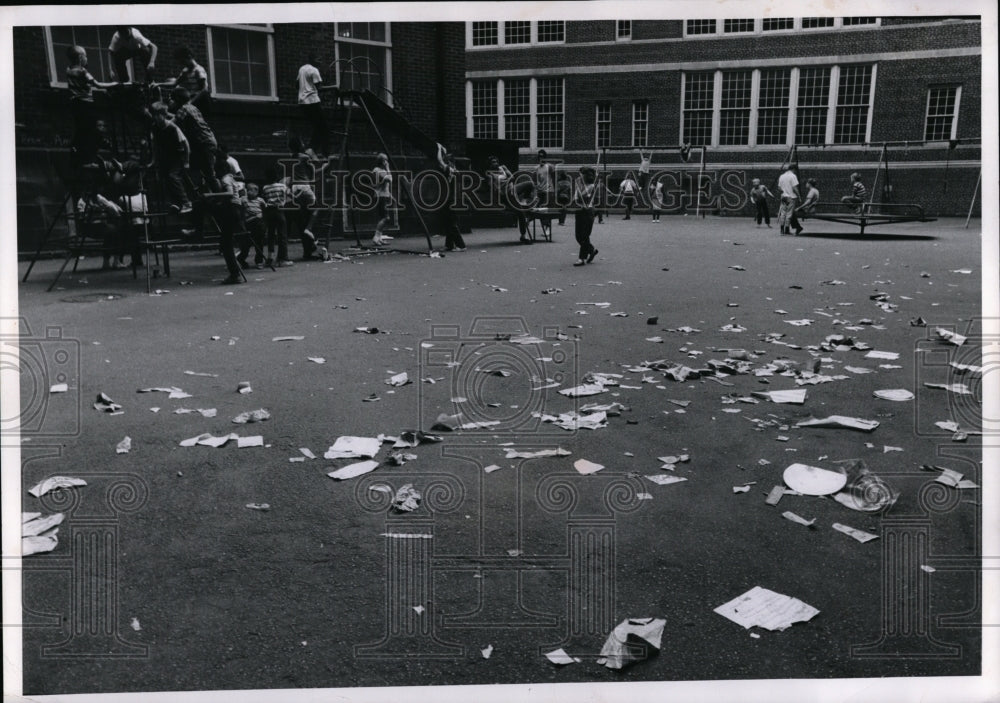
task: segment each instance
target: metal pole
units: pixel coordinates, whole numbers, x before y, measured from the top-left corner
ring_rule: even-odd
[[[968,229],[974,207],[975,202],[977,197],[981,182],[982,171],[980,170],[974,190],[972,198],[966,220],[965,225],[965,229]]]

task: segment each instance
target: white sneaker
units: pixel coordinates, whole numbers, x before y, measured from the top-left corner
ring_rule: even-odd
[[[381,238],[383,242],[388,241],[390,241],[394,239],[394,237],[387,235],[383,234]]]
[[[376,235],[377,236],[373,237],[372,242],[373,246],[382,246],[385,244],[380,236]]]

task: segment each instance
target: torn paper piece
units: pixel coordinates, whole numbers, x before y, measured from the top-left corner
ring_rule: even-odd
[[[815,321],[811,319],[801,319],[799,320],[785,320],[785,322],[791,325],[796,326],[805,326],[810,325]]]
[[[256,410],[243,412],[232,419],[232,422],[236,424],[244,424],[260,422],[268,420],[272,417],[271,416],[268,410],[262,408]]]
[[[834,415],[819,419],[812,419],[798,422],[795,427],[808,427],[845,428],[858,430],[867,432],[871,432],[879,426],[879,422],[872,420],[868,420],[838,415]]]
[[[899,354],[894,352],[873,350],[868,352],[864,357],[867,358],[889,360],[895,360],[899,358]]]
[[[22,538],[27,537],[39,536],[60,525],[64,520],[64,513],[56,513],[44,517],[40,517],[41,513],[32,513],[37,517],[22,522],[21,530]]]
[[[331,478],[338,480],[344,480],[356,477],[370,472],[374,470],[378,467],[378,462],[369,460],[352,464],[327,474]]]
[[[938,427],[947,431],[954,432],[959,432],[959,426],[957,422],[951,421],[939,421],[934,423]]]
[[[874,373],[876,372],[872,369],[864,367],[846,366],[845,365],[844,369],[852,373],[859,375]]]
[[[656,474],[652,475],[647,475],[644,477],[658,485],[666,485],[686,481],[688,478],[663,474]]]
[[[757,586],[733,600],[718,607],[713,611],[748,629],[757,626],[772,631],[782,631],[797,622],[806,622],[820,612],[800,600]]]
[[[185,414],[198,413],[207,418],[214,418],[217,414],[217,409],[213,408],[207,409],[200,408],[196,409],[180,408],[174,410],[174,414]]]
[[[847,474],[842,471],[833,471],[798,463],[794,463],[786,468],[783,474],[783,479],[789,488],[805,495],[827,495],[835,493],[841,490],[847,482]]]
[[[304,340],[304,336],[298,336],[293,335],[289,336],[280,336],[272,338],[272,342],[298,341]]]
[[[654,649],[659,650],[661,646],[662,633],[666,623],[665,619],[649,618],[630,618],[623,621],[610,633],[601,650],[597,663],[602,664],[610,669],[621,669],[628,664],[643,659],[647,657],[645,646],[640,650],[636,645],[637,641],[646,643]]]
[[[270,505],[266,503],[250,503],[245,506],[248,509],[259,511],[270,511]]]
[[[325,364],[327,360],[323,357],[307,357],[307,360],[317,364]]]
[[[960,395],[972,395],[972,392],[966,384],[962,383],[945,384],[929,383],[924,382],[924,386],[928,388],[945,390],[952,393]]]
[[[390,486],[386,484],[375,484],[369,486],[368,489],[370,491],[387,494],[394,494]]]
[[[259,435],[251,436],[244,437],[236,436],[237,446],[238,448],[261,447],[265,446],[263,436]]]
[[[68,384],[64,383],[59,383],[50,386],[50,394],[55,393],[63,393],[68,392]]]
[[[113,401],[105,393],[99,393],[93,407],[98,410],[112,414],[123,414],[122,406]]]
[[[964,344],[967,338],[964,336],[949,330],[940,327],[935,329],[936,333],[941,340],[948,342],[957,346]]]
[[[981,366],[969,364],[969,365],[954,362],[950,362],[950,366],[955,369],[957,374],[962,374],[968,372],[975,374],[982,374],[983,369]]]
[[[378,454],[382,442],[376,437],[340,436],[324,455],[324,459],[359,458],[364,457],[372,458]]]
[[[393,444],[393,448],[412,448],[424,443],[437,443],[442,441],[442,437],[438,435],[431,435],[418,430],[403,430]]]
[[[130,625],[134,631],[141,631],[141,626],[137,617],[132,617]]]
[[[807,527],[813,527],[817,519],[807,520],[793,512],[789,511],[785,511],[782,515],[785,519]]]
[[[901,452],[905,450],[901,447],[899,447],[888,445],[883,445],[883,453],[896,452]]]
[[[34,554],[50,552],[58,546],[58,539],[57,537],[58,527],[49,534],[26,537],[22,538],[21,549],[22,556],[29,556]]]
[[[206,372],[198,372],[189,370],[185,370],[183,374],[193,376],[206,377],[217,378],[219,374],[215,374]]]
[[[85,480],[76,478],[61,476],[55,476],[46,479],[27,491],[35,497],[40,497],[53,490],[86,486],[87,484]]]
[[[494,650],[494,646],[490,644],[485,647],[481,649],[481,654],[484,659],[489,659]]]
[[[565,389],[558,391],[559,394],[570,397],[578,397],[594,395],[604,392],[607,390],[604,385],[597,383],[581,384],[573,388]]]
[[[866,532],[838,523],[833,523],[832,528],[837,531],[847,535],[862,543],[865,543],[874,539],[878,539],[878,535]]]
[[[920,568],[923,571],[927,573],[933,573],[937,570],[935,568],[927,565],[921,565]]]
[[[584,459],[578,459],[574,464],[574,468],[582,475],[587,475],[595,473],[605,468],[604,466]]]
[[[391,464],[398,466],[402,466],[408,461],[412,461],[418,458],[416,454],[401,452],[397,452],[389,455],[388,459]]]
[[[869,471],[862,460],[855,459],[836,463],[847,471],[848,481],[843,490],[833,496],[834,500],[846,507],[853,510],[863,512],[877,512],[885,509],[893,505],[898,497],[898,493],[879,477]]]
[[[636,495],[636,499],[639,500],[651,500],[653,499],[653,495],[649,493],[637,493]]]
[[[253,392],[251,386],[249,382],[244,381],[238,383],[237,390],[240,394],[248,394]]]
[[[915,397],[913,393],[905,389],[886,389],[882,390],[877,390],[873,393],[875,397],[886,400],[900,402],[912,400]]]
[[[484,467],[484,472],[488,474],[501,469],[503,467],[499,467],[501,466],[495,464],[491,464],[491,465]]]
[[[746,493],[750,491],[750,485],[744,485],[740,486],[732,486],[733,493]]]
[[[778,503],[785,492],[783,486],[773,486],[765,501],[766,504],[774,506]]]
[[[545,654],[546,658],[552,663],[559,666],[582,662],[581,659],[569,655],[561,648]]]
[[[380,536],[398,539],[429,539],[433,538],[433,534],[417,533],[381,533]]]
[[[807,397],[807,389],[793,389],[791,390],[784,390],[761,392],[754,392],[751,394],[755,397],[767,399],[774,403],[781,404],[803,404]]]
[[[168,399],[183,399],[192,397],[191,395],[176,387],[156,387],[154,388],[148,388],[140,389],[136,392],[142,393],[159,392],[168,393]]]
[[[393,509],[400,512],[411,512],[418,508],[422,497],[421,493],[414,488],[413,484],[405,484],[396,491],[392,504]]]
[[[505,458],[510,459],[519,458],[523,458],[560,457],[569,456],[571,452],[562,448],[549,449],[532,452],[522,451],[511,449],[506,450]]]
[[[391,386],[396,387],[402,386],[411,383],[408,376],[407,372],[401,372],[403,373],[396,374],[385,380],[384,383]]]
[[[131,439],[129,436],[125,436],[123,440],[116,445],[116,454],[127,454],[131,449]]]

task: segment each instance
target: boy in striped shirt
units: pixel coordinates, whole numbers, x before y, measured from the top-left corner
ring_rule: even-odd
[[[855,172],[851,174],[852,184],[852,194],[842,197],[842,201],[845,205],[854,209],[855,213],[860,214],[862,210],[862,205],[867,201],[867,190],[862,181],[859,173]]]
[[[278,169],[274,166],[269,166],[265,171],[265,179],[267,183],[261,190],[264,202],[263,219],[266,230],[266,244],[268,252],[267,264],[271,264],[275,241],[277,241],[278,254],[276,266],[291,266],[294,262],[288,259],[287,234],[284,215],[281,210],[286,204],[288,196],[288,188],[279,176]]]

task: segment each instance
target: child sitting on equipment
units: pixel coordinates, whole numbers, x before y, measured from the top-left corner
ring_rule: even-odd
[[[162,102],[157,102],[152,105],[154,146],[153,161],[164,184],[169,205],[172,212],[184,214],[191,212],[192,208],[189,196],[185,188],[184,173],[190,162],[190,144],[179,127],[169,119],[168,106]]]
[[[859,173],[855,172],[851,174],[852,186],[852,193],[841,198],[842,203],[849,207],[853,207],[855,214],[860,214],[863,208],[862,207],[867,198],[867,190],[862,181]]]

